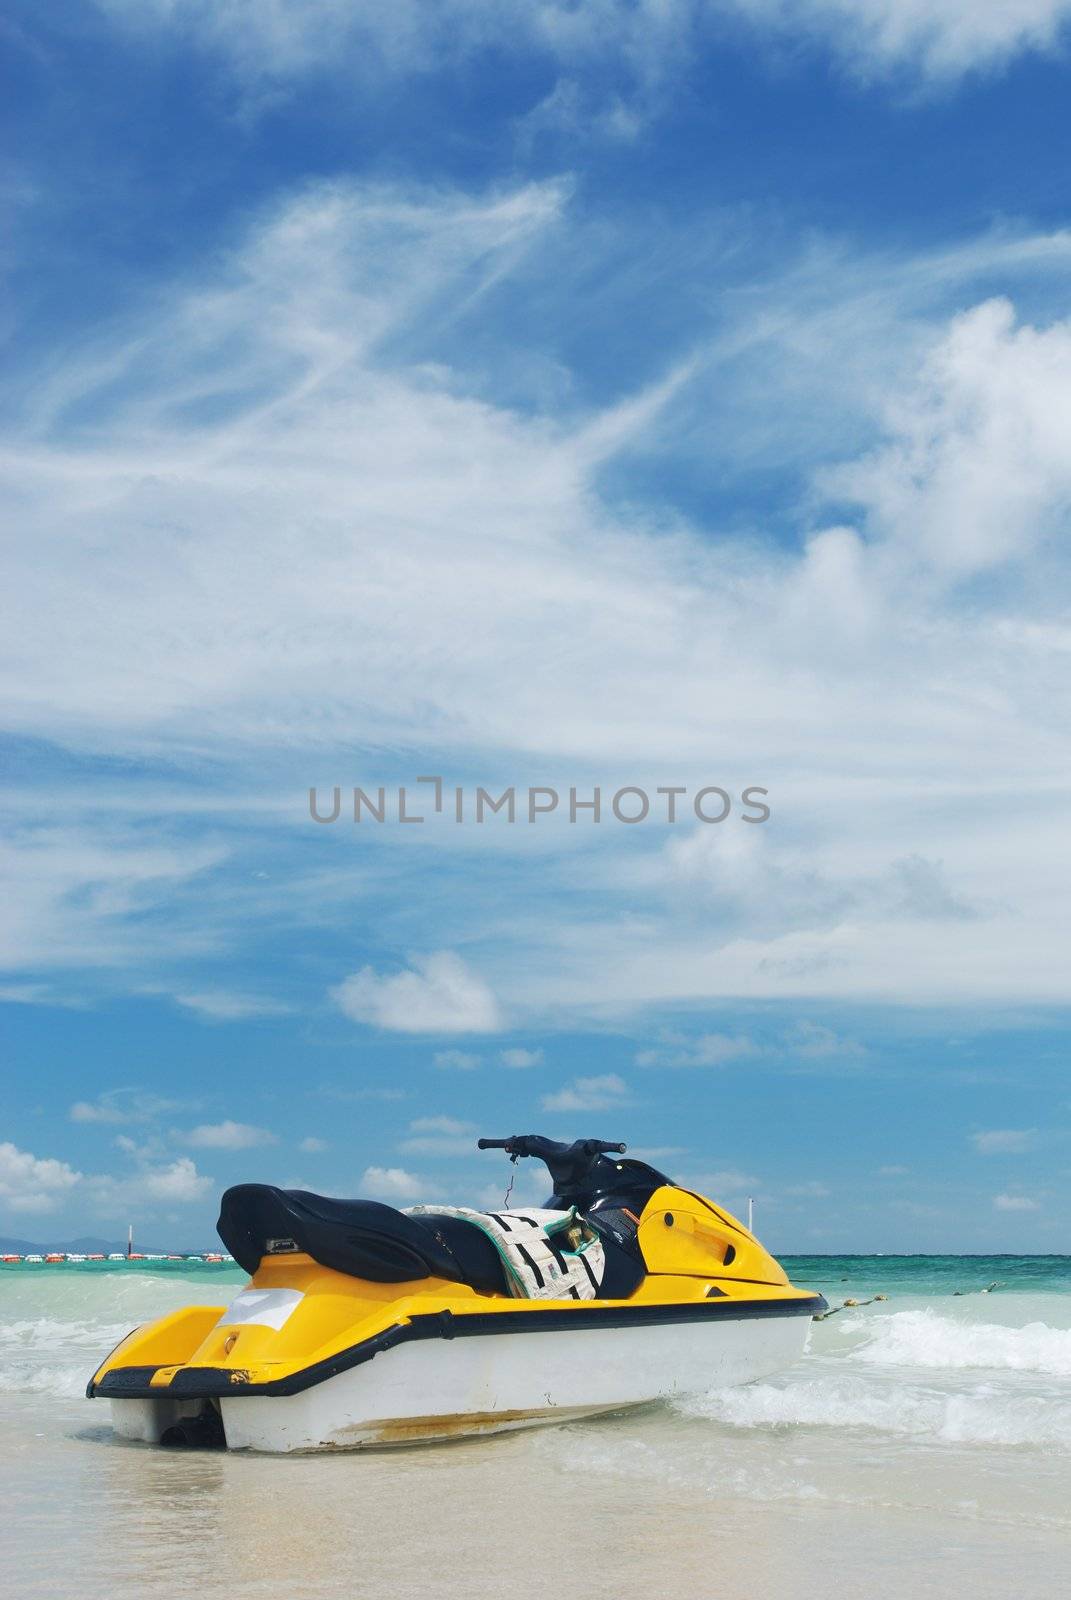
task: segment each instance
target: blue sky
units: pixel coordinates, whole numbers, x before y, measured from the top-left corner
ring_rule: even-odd
[[[474,1135],[530,1129],[621,1138],[732,1205],[754,1193],[765,1237],[785,1249],[1065,1249],[1071,1165],[1067,1040],[1068,507],[1071,502],[1071,211],[1067,194],[1069,5],[1062,0],[591,0],[452,0],[403,4],[98,0],[5,12],[5,389],[0,467],[6,484],[3,801],[1,1232],[39,1238],[138,1227],[177,1245],[207,1242],[220,1188],[250,1177],[393,1199],[499,1196],[499,1160],[472,1153]],[[431,773],[465,789],[467,820],[316,825],[308,786],[398,790]],[[724,823],[614,820],[608,798],[624,786],[723,786],[737,801]],[[475,788],[555,786],[561,808],[533,823],[471,820]],[[567,795],[598,787],[604,820],[567,822]],[[749,784],[769,790],[770,821],[748,826],[737,798]]]

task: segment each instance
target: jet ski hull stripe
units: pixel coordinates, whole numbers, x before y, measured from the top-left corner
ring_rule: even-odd
[[[151,1379],[159,1367],[115,1368],[87,1389],[87,1396],[122,1398],[195,1398],[293,1395],[373,1359],[377,1355],[407,1342],[439,1338],[473,1337],[600,1328],[627,1328],[701,1321],[735,1321],[756,1318],[812,1316],[828,1307],[823,1295],[815,1295],[792,1300],[706,1301],[674,1305],[602,1306],[586,1303],[584,1311],[552,1310],[454,1314],[449,1311],[415,1315],[409,1320],[287,1376],[258,1383],[245,1381],[235,1368],[179,1367],[169,1384],[152,1387]]]

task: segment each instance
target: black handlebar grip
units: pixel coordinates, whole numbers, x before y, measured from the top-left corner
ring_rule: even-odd
[[[478,1138],[477,1143],[477,1149],[495,1149],[499,1148],[504,1149],[508,1148],[511,1141],[507,1139],[498,1139]]]

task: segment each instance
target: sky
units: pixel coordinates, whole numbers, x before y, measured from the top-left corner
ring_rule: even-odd
[[[757,1231],[779,1251],[1067,1251],[1071,1172],[1067,994],[1071,448],[1071,0],[144,0],[12,1],[3,8],[3,500],[0,1234],[43,1241],[126,1230],[181,1249],[209,1245],[221,1189],[245,1180],[380,1198],[500,1204],[512,1168],[474,1141],[521,1131],[613,1139],[740,1212],[753,1196]],[[521,1170],[513,1197],[536,1203],[547,1185]]]

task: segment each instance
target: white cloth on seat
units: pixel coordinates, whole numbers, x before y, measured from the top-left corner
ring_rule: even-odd
[[[478,1227],[492,1239],[501,1256],[512,1296],[519,1298],[588,1300],[596,1297],[605,1269],[605,1252],[597,1234],[572,1207],[568,1212],[528,1208],[488,1212],[462,1207],[419,1205],[406,1208],[408,1215],[421,1216],[446,1215],[463,1219]]]

